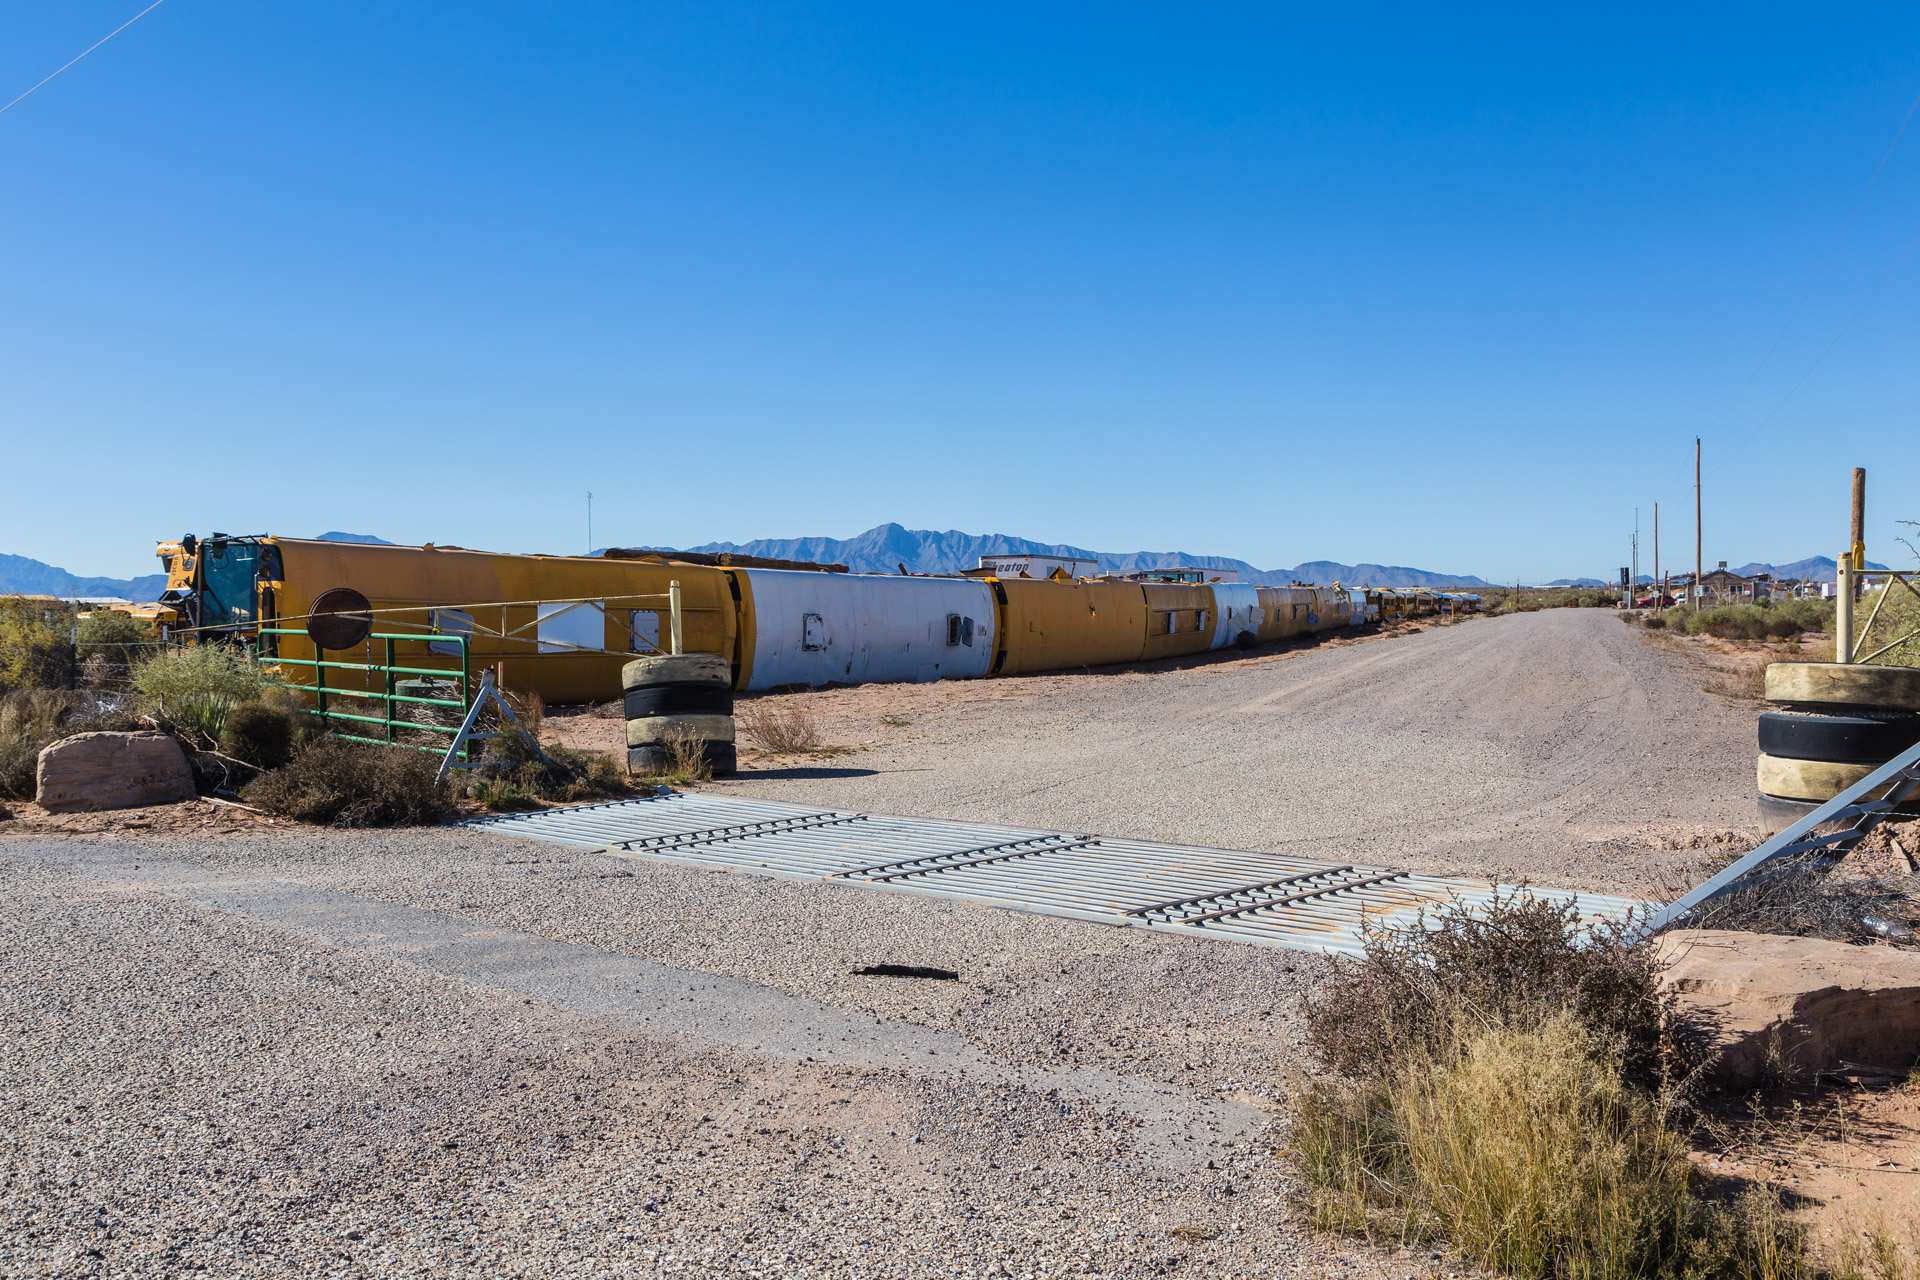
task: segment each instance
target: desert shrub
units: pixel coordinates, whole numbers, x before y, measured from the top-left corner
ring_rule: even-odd
[[[304,822],[341,827],[380,827],[434,825],[448,820],[456,813],[448,783],[436,779],[438,758],[412,748],[350,742],[330,735],[313,740],[283,767],[261,775],[243,791],[246,801],[272,814]]]
[[[1529,1280],[1555,1276],[1569,1280],[1795,1280],[1805,1274],[1803,1233],[1784,1219],[1777,1195],[1757,1187],[1730,1206],[1705,1200],[1662,1099],[1626,1084],[1618,1064],[1574,1017],[1561,1015],[1532,1028],[1461,1025],[1435,1056],[1413,1055],[1399,1061],[1387,1076],[1357,1089],[1318,1083],[1296,1096],[1289,1134],[1294,1159],[1305,1179],[1310,1219],[1320,1228],[1355,1232],[1379,1230],[1401,1239],[1442,1239],[1483,1268]]]
[[[1660,630],[1666,627],[1667,621],[1664,615],[1660,613],[1655,612],[1646,614],[1642,624],[1646,629]]]
[[[818,750],[822,743],[822,734],[817,717],[802,705],[756,702],[736,708],[735,722],[738,729],[763,748],[777,754],[794,754]]]
[[[154,638],[153,631],[146,623],[125,613],[104,609],[97,609],[78,620],[74,633],[74,645],[77,658],[81,663],[96,662],[118,679],[125,679],[137,663],[151,654]]]
[[[537,694],[512,697],[519,728],[497,716],[487,727],[497,735],[487,741],[483,755],[470,775],[469,795],[488,807],[536,807],[539,800],[566,803],[631,793],[623,761],[612,753],[585,751],[553,745],[536,747],[538,729],[544,720],[544,707]]]
[[[712,764],[707,754],[707,743],[688,730],[669,731],[664,743],[669,765],[669,776],[691,782],[709,780],[712,776]]]
[[[67,688],[73,686],[77,673],[77,662],[72,641],[73,611],[65,605],[51,605],[46,601],[16,595],[0,597],[0,691],[36,688]]]
[[[1486,906],[1477,910],[1452,902],[1415,929],[1370,929],[1360,959],[1341,963],[1316,992],[1307,1009],[1308,1043],[1326,1065],[1352,1078],[1383,1078],[1408,1054],[1431,1058],[1455,1039],[1458,1025],[1535,1027],[1562,1015],[1572,1016],[1638,1083],[1653,1084],[1686,1048],[1687,1036],[1674,1017],[1675,999],[1660,990],[1657,953],[1628,922],[1583,922],[1570,902],[1536,898],[1523,890],[1495,891]]]
[[[219,739],[219,748],[222,753],[260,769],[274,769],[285,765],[293,755],[298,730],[294,711],[284,705],[274,705],[261,700],[238,704],[225,716]]]
[[[484,778],[473,783],[469,788],[468,795],[490,811],[504,812],[542,808],[539,796],[534,790],[518,781],[510,779]]]
[[[1920,600],[1902,586],[1890,585],[1888,589],[1894,593],[1887,597],[1858,651],[1861,657],[1866,657],[1897,640],[1902,641],[1886,652],[1872,657],[1871,661],[1877,665],[1920,666],[1920,638],[1901,640],[1909,633],[1920,629]],[[1865,602],[1856,611],[1856,628],[1865,628],[1873,603]]]
[[[0,797],[27,800],[35,795],[38,754],[43,747],[63,737],[87,731],[129,731],[148,727],[126,711],[102,705],[97,699],[76,691],[45,687],[16,690],[0,696]]]
[[[183,737],[197,746],[211,746],[219,741],[226,718],[235,706],[260,699],[273,682],[251,654],[235,646],[211,642],[169,649],[138,667],[132,680],[138,699]]]
[[[1309,1034],[1322,1056],[1339,1062],[1349,1079],[1316,1081],[1295,1092],[1288,1141],[1312,1222],[1320,1228],[1446,1241],[1477,1266],[1529,1280],[1803,1280],[1805,1238],[1783,1216],[1777,1195],[1759,1187],[1729,1207],[1704,1199],[1672,1117],[1670,1092],[1646,1086],[1658,1079],[1672,1010],[1652,984],[1656,962],[1623,930],[1601,930],[1584,942],[1567,913],[1538,902],[1498,900],[1483,928],[1454,911],[1428,940],[1369,941],[1367,956],[1348,966],[1309,1005]]]
[[[1862,943],[1886,940],[1913,946],[1920,924],[1914,892],[1920,889],[1920,878],[1861,869],[1846,862],[1835,862],[1816,853],[1778,861],[1770,868],[1746,878],[1736,889],[1701,905],[1691,923],[1698,927],[1801,936]]]

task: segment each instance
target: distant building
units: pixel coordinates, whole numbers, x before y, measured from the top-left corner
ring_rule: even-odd
[[[1767,572],[1744,577],[1727,569],[1727,561],[1720,561],[1717,569],[1702,574],[1697,601],[1703,605],[1722,603],[1753,603],[1772,598],[1773,576]],[[1670,578],[1670,588],[1674,597],[1681,603],[1691,604],[1695,603],[1694,577],[1691,573]]]
[[[1050,578],[1057,572],[1068,578],[1090,577],[1098,573],[1099,567],[1096,560],[1035,554],[981,555],[977,573],[984,572],[998,576],[1015,577]]]
[[[1140,571],[1125,575],[1126,580],[1202,584],[1212,582],[1230,583],[1237,581],[1237,571],[1189,566],[1174,566]]]

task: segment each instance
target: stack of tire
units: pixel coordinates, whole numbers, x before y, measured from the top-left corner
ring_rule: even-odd
[[[1776,663],[1767,667],[1764,696],[1781,707],[1760,715],[1758,764],[1759,816],[1768,831],[1777,831],[1802,818],[1920,740],[1920,668],[1829,663]]]
[[[723,658],[708,654],[654,655],[627,663],[622,671],[629,771],[638,774],[665,774],[696,751],[715,777],[729,775],[737,770],[731,664]]]

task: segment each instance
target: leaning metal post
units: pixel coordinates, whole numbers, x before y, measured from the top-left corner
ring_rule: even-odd
[[[1920,789],[1920,744],[1914,745],[1777,834],[1681,898],[1637,922],[1648,935],[1673,926],[1703,904],[1737,888],[1740,880],[1766,863],[1788,856],[1818,851],[1833,859],[1844,855],[1878,823]],[[1823,825],[1851,821],[1846,829],[1824,835],[1813,834]],[[1888,790],[1879,800],[1865,799],[1884,786]]]

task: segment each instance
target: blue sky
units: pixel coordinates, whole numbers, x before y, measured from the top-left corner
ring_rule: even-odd
[[[0,549],[103,575],[150,571],[152,542],[188,531],[311,533],[331,528],[510,550],[580,551],[591,489],[597,544],[651,545],[856,532],[885,520],[1123,550],[1180,549],[1284,567],[1307,559],[1392,562],[1508,580],[1611,573],[1661,503],[1664,561],[1691,561],[1692,437],[1707,440],[1706,559],[1780,560],[1841,549],[1850,466],[1870,467],[1870,552],[1898,563],[1897,518],[1919,519],[1920,253],[1886,277],[1920,232],[1920,117],[1860,199],[1920,88],[1920,8],[1434,9],[1350,6],[1132,9],[1115,6],[294,5],[171,0],[0,118],[0,421],[8,463]],[[0,101],[20,92],[133,14],[141,3],[65,0],[0,8]]]

